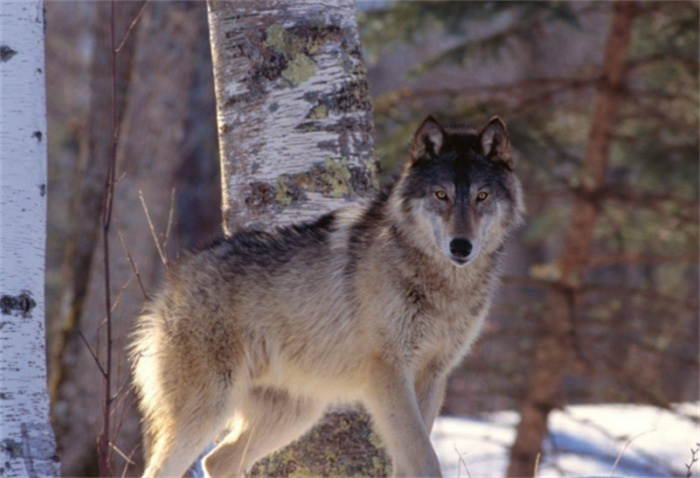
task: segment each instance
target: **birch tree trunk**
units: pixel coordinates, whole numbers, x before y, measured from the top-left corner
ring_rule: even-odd
[[[582,189],[577,193],[557,266],[561,279],[550,292],[535,346],[528,387],[520,412],[521,420],[518,426],[516,439],[512,447],[507,477],[532,476],[537,458],[542,449],[542,443],[547,434],[547,419],[551,410],[561,405],[562,381],[573,359],[572,322],[577,292],[582,284],[592,250],[595,228],[598,214],[596,202],[597,194],[605,185],[613,134],[616,127],[617,115],[625,79],[625,69],[636,3],[628,1],[617,1],[612,8],[612,16],[600,82],[597,88],[588,145],[583,159],[585,183]]]
[[[301,2],[290,0],[243,0],[231,2],[209,1],[210,31],[214,64],[222,171],[224,225],[228,233],[240,227],[266,227],[309,219],[336,208],[371,189],[374,173],[371,130],[372,126],[371,106],[357,31],[354,4],[351,0],[313,0]]]
[[[44,476],[59,476],[59,466],[53,432],[50,425],[45,360],[45,338],[44,263],[46,232],[46,111],[44,61],[44,22],[43,1],[3,2],[0,6],[0,29],[3,33],[0,45],[0,147],[1,154],[0,193],[0,359],[0,474],[5,477]]]
[[[222,176],[224,227],[228,234],[244,227],[269,229],[278,225],[310,219],[364,195],[375,187],[375,166],[372,148],[372,109],[357,30],[354,1],[350,0],[243,0],[230,2],[208,1],[210,31],[214,69]],[[366,416],[355,412],[337,412],[327,416],[321,425],[294,444],[260,463],[252,474],[267,476],[288,476],[293,474],[307,476],[386,476],[388,469],[387,460],[368,424]]]

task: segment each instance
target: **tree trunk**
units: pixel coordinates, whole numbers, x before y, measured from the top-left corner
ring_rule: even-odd
[[[0,26],[3,36],[0,46],[0,105],[2,172],[0,179],[0,346],[2,358],[0,362],[0,429],[2,433],[0,460],[3,476],[13,477],[36,476],[59,476],[59,466],[53,432],[50,425],[45,360],[46,355],[45,342],[44,261],[46,233],[46,184],[47,180],[46,111],[44,64],[44,23],[43,0],[2,3]]]
[[[90,85],[90,104],[86,126],[86,136],[81,147],[76,174],[75,196],[71,206],[72,230],[66,251],[62,276],[63,282],[59,307],[49,330],[56,329],[49,338],[49,391],[53,404],[66,373],[73,361],[69,355],[82,346],[78,333],[81,328],[81,315],[90,278],[90,272],[97,242],[105,182],[107,177],[107,160],[111,154],[112,142],[111,53],[110,22],[111,2],[103,1],[96,5]],[[123,111],[134,48],[134,41],[125,43],[117,58],[117,100],[119,119]],[[122,2],[115,12],[115,32],[117,38],[122,38],[142,7],[142,2]]]
[[[611,22],[600,83],[597,89],[588,145],[583,162],[586,181],[576,196],[562,251],[558,261],[560,280],[550,293],[535,346],[528,388],[520,411],[521,419],[511,453],[507,477],[533,476],[537,457],[542,451],[542,443],[547,434],[547,421],[550,411],[560,405],[561,382],[572,361],[574,345],[571,340],[571,317],[573,316],[577,291],[583,281],[592,248],[597,217],[596,200],[597,194],[604,186],[609,160],[609,153],[621,96],[620,92],[624,85],[626,60],[630,44],[631,30],[636,6],[635,2],[619,1],[613,5]]]
[[[219,141],[221,154],[224,227],[229,234],[242,227],[265,228],[310,219],[364,195],[375,187],[375,166],[372,155],[372,110],[357,30],[354,2],[350,0],[242,0],[233,2],[209,1],[208,6],[218,114]],[[253,475],[276,476],[302,475],[309,476],[386,476],[388,468],[386,458],[367,424],[366,417],[355,412],[329,414],[322,424],[296,443],[265,460],[253,471]]]
[[[235,2],[208,2],[217,98],[222,169],[224,225],[229,233],[239,227],[266,227],[308,219],[343,205],[372,188],[374,165],[372,159],[371,106],[357,31],[354,4],[349,0],[339,1],[244,0]]]
[[[170,216],[172,184],[185,158],[181,149],[185,132],[188,101],[195,62],[195,51],[202,24],[193,17],[198,13],[205,16],[204,5],[195,3],[151,2],[147,7],[130,39],[136,43],[128,93],[120,127],[112,226],[109,239],[110,257],[111,296],[113,300],[114,374],[111,388],[116,393],[127,379],[128,369],[124,350],[133,319],[140,311],[145,294],[164,269],[139,196],[142,191],[159,243],[163,243]],[[57,390],[55,405],[65,475],[72,476],[96,476],[96,456],[95,441],[102,419],[102,377],[85,344],[75,340],[63,356],[65,376]],[[106,347],[102,324],[105,316],[104,266],[102,248],[96,248],[92,262],[80,330],[92,347],[103,359]],[[129,394],[115,396],[111,441],[126,455],[130,455],[138,444],[139,430],[137,414],[131,409]],[[138,278],[124,252],[120,233],[138,271]],[[117,459],[114,472],[121,474],[124,462]],[[169,238],[170,252],[174,253],[174,229]],[[106,157],[92,157],[92,161],[108,162]]]

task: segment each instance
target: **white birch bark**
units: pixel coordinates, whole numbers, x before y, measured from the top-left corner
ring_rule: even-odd
[[[350,0],[241,0],[233,2],[209,1],[210,31],[213,55],[221,157],[224,224],[227,232],[246,226],[264,227],[310,219],[342,205],[373,187],[374,167],[372,156],[372,111],[357,30],[354,2]]]
[[[210,0],[208,6],[216,93],[220,151],[221,156],[224,229],[229,234],[242,227],[270,229],[274,226],[311,219],[365,195],[376,187],[372,137],[372,109],[357,29],[354,0],[241,0],[230,2]],[[322,423],[300,440],[259,463],[250,476],[386,476],[390,468],[386,457],[368,423],[367,417],[356,412],[341,411],[327,415]]]
[[[46,232],[46,113],[44,63],[44,23],[43,0],[28,1],[0,3],[0,204],[0,283],[1,303],[0,326],[0,477],[59,476],[59,467],[53,433],[50,425],[45,360],[44,260]]]

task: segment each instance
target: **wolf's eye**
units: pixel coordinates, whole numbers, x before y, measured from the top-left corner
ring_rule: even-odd
[[[484,201],[488,196],[488,193],[483,191],[477,194],[477,201],[482,202],[480,201]]]
[[[446,192],[442,190],[439,190],[435,192],[435,196],[440,200],[443,201],[447,200],[448,197]]]

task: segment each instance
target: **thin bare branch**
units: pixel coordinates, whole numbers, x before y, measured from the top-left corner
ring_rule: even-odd
[[[129,456],[125,455],[113,442],[108,443],[112,448],[115,451],[127,462],[127,464],[133,465],[137,464],[131,460]]]
[[[128,288],[131,283],[134,279],[135,275],[132,275],[127,281],[120,289],[120,291],[117,297],[113,303],[111,308],[111,312],[113,313],[121,302],[125,289]]]
[[[618,455],[616,461],[615,461],[609,476],[613,476],[616,469],[626,450],[633,441],[642,436],[649,433],[656,431],[656,429],[652,429],[638,434],[626,441],[626,442],[622,449]]]
[[[127,404],[127,399],[133,398],[133,394],[127,393],[123,395],[122,402],[118,408],[121,412],[119,417],[117,421],[117,425],[114,431],[113,435],[113,439],[115,442],[118,437],[125,420],[126,411],[130,408],[131,402],[130,400]],[[117,402],[119,398],[115,398],[115,405]],[[116,394],[115,397],[119,397]],[[116,404],[115,407],[116,410]]]
[[[84,336],[82,332],[79,331],[78,334],[80,338],[81,338],[87,349],[91,355],[100,372],[103,376],[106,374],[104,369],[97,356],[95,352],[92,348],[87,340]]]
[[[471,478],[471,476],[469,470],[461,452],[458,450],[456,444],[453,444],[455,452],[457,453],[458,457],[458,478],[460,478],[461,474],[461,465],[463,465],[467,474],[467,478]]]
[[[109,445],[111,410],[112,339],[111,290],[109,248],[109,235],[114,196],[117,148],[119,135],[119,127],[117,107],[116,76],[115,19],[116,0],[111,0],[110,32],[111,60],[112,132],[113,130],[111,153],[108,159],[108,173],[105,186],[102,221],[104,260],[104,273],[106,320],[106,354],[104,367],[100,366],[103,372],[103,401],[103,422],[98,438],[98,460],[99,476],[104,477],[113,476],[113,455]]]
[[[395,105],[412,98],[447,97],[456,97],[468,95],[493,94],[504,96],[516,96],[520,98],[523,93],[529,96],[522,100],[530,102],[538,102],[543,98],[543,94],[548,97],[571,90],[578,90],[595,86],[600,77],[578,78],[541,77],[539,78],[529,78],[509,83],[495,84],[487,84],[464,87],[426,88],[412,88],[406,87],[400,88],[387,95],[378,99],[377,102],[382,108]],[[538,93],[533,95],[533,90]]]
[[[150,0],[146,0],[144,4],[130,25],[125,33],[120,45],[116,48],[115,53],[118,54],[121,50],[125,44],[131,32],[135,27],[145,10]]]
[[[631,72],[639,68],[657,63],[674,63],[680,65],[693,74],[697,74],[698,72],[699,66],[696,58],[691,58],[676,54],[665,52],[652,54],[629,61],[627,65],[627,71]]]
[[[151,232],[153,239],[160,257],[162,264],[167,267],[168,262],[161,247],[160,243],[150,216],[150,214],[144,198],[143,194],[141,190],[139,190],[139,197],[145,212],[146,216]]]
[[[113,400],[117,400],[124,395],[129,395],[124,393],[124,392],[129,391],[129,382],[128,380],[124,380],[121,385],[119,389],[117,390],[113,396]]]
[[[535,462],[535,466],[533,474],[533,478],[537,478],[538,477],[540,461],[541,459],[541,453],[538,453]]]
[[[700,450],[700,443],[697,443],[695,449],[691,448],[690,450],[691,454],[691,460],[690,462],[685,464],[685,465],[687,469],[686,478],[691,478],[692,476],[692,470],[693,466],[697,461],[698,463],[698,454]]]
[[[127,259],[133,271],[143,295],[144,300],[148,300],[148,295],[142,282],[140,274],[138,269],[136,265],[133,260],[132,256],[126,245],[123,234],[115,217],[115,223],[120,239],[122,245]]]
[[[132,462],[131,458],[135,452],[138,448],[139,445],[135,445],[132,449],[128,456],[128,460],[127,460],[122,473],[121,478],[125,478],[129,466]]]
[[[169,214],[168,222],[165,235],[163,242],[164,255],[168,258],[168,251],[167,249],[174,219],[175,203],[176,188],[172,188],[171,191],[170,207]]]
[[[693,255],[663,256],[639,252],[635,253],[631,252],[622,252],[624,253],[606,254],[602,254],[592,255],[590,259],[590,266],[595,267],[606,266],[620,264],[653,264],[684,263],[697,263],[697,257]]]

